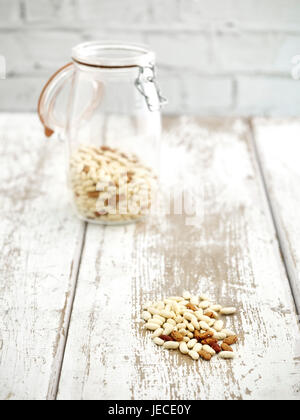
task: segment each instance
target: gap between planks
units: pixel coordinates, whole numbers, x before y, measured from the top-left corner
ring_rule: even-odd
[[[62,323],[58,333],[58,339],[56,352],[56,356],[53,362],[52,369],[52,373],[49,384],[47,396],[47,400],[56,400],[58,392],[60,379],[68,337],[74,302],[76,294],[78,280],[85,243],[88,223],[83,222],[80,234],[82,239],[75,252],[71,270],[70,280],[72,285],[66,297],[65,305],[62,312]]]
[[[300,315],[300,301],[297,297],[295,288],[294,287],[294,281],[297,281],[297,277],[293,269],[291,264],[289,264],[290,255],[290,251],[285,247],[285,240],[284,235],[281,228],[280,221],[277,216],[273,201],[271,197],[269,192],[267,183],[263,163],[259,151],[256,140],[255,132],[252,118],[248,119],[248,120],[253,148],[257,163],[261,179],[267,202],[273,223],[276,234],[281,257],[286,274],[288,280],[296,310],[298,315]]]

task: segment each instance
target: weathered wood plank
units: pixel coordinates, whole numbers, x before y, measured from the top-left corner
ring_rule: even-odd
[[[89,226],[82,262],[58,394],[60,399],[300,399],[300,335],[294,306],[289,285],[279,253],[278,245],[251,144],[249,125],[239,120],[216,121],[199,121],[190,117],[165,121],[165,132],[162,175],[165,185],[175,185],[178,192],[184,186],[200,185],[199,194],[203,203],[200,218],[195,220],[181,216],[156,216],[147,222],[123,227],[105,227]],[[155,347],[142,329],[140,314],[142,302],[181,293],[185,289],[195,292],[205,291],[223,304],[233,304],[240,308],[239,316],[227,324],[239,332],[241,339],[238,349],[239,357],[234,361],[229,363],[215,359],[210,363],[194,362],[187,358]]]
[[[0,399],[51,399],[55,396],[65,341],[65,334],[68,323],[76,279],[77,269],[85,226],[70,213],[66,195],[63,144],[57,140],[45,141],[42,129],[35,115],[0,114]]]
[[[300,167],[299,163],[300,149],[300,120],[278,120],[256,119],[253,123],[254,132],[265,181],[271,200],[271,204],[272,210],[277,227],[279,237],[297,306],[300,315],[300,222],[299,218],[300,200]]]

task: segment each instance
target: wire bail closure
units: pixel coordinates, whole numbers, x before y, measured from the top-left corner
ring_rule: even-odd
[[[156,70],[155,65],[151,64],[148,66],[139,66],[139,75],[135,82],[135,85],[139,91],[144,97],[146,101],[148,107],[151,112],[159,111],[162,107],[168,103],[167,99],[161,95],[161,92],[157,82],[156,74]]]

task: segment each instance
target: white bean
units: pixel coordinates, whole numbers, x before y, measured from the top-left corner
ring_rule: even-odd
[[[149,323],[145,324],[145,327],[149,330],[154,331],[158,329],[158,324],[154,323],[147,322]]]
[[[188,336],[184,336],[186,337],[183,337],[183,341],[187,343],[188,341],[189,343],[190,339]]]
[[[194,305],[198,305],[199,304],[199,300],[198,296],[192,296],[190,299],[190,303]]]
[[[209,301],[210,299],[206,294],[202,294],[201,296],[200,294],[200,299],[203,301]]]
[[[151,338],[159,337],[159,336],[163,334],[163,330],[162,328],[158,328],[152,335]]]
[[[204,321],[200,321],[199,326],[200,324],[201,329],[206,330],[206,331],[210,329],[210,326]]]
[[[206,308],[210,307],[211,303],[208,301],[203,301],[199,304],[199,308],[204,309],[208,309]]]
[[[150,307],[148,307],[148,312],[149,312],[153,315],[161,313],[160,312],[160,311],[152,306]]]
[[[172,324],[170,325],[176,326],[176,324],[177,324],[175,320],[171,318],[170,317],[167,321],[167,323]]]
[[[184,291],[183,293],[183,297],[186,301],[187,300],[191,298],[191,296],[190,292],[186,291]]]
[[[219,312],[221,311],[222,307],[221,305],[212,305],[211,307],[212,311]]]
[[[232,352],[226,351],[222,351],[224,352],[221,352],[217,355],[221,358],[224,359],[233,359],[235,358],[235,354]]]
[[[200,356],[199,355],[198,353],[192,350],[191,349],[188,353],[189,356],[194,360],[198,360]]]
[[[237,308],[231,307],[226,307],[222,309],[221,309],[220,313],[223,315],[231,315],[235,314],[237,310],[235,309]]]
[[[159,337],[155,337],[154,339],[153,337],[153,341],[156,345],[161,346],[164,344],[164,340],[160,339]]]
[[[213,338],[219,341],[223,340],[228,336],[222,332],[215,332],[213,336]]]
[[[193,347],[193,351],[198,352],[202,350],[202,344],[198,343]]]
[[[160,327],[164,322],[165,321],[156,318],[152,318],[154,319],[151,319],[151,323],[154,323],[159,325]]]
[[[182,328],[178,330],[179,333],[185,336],[186,334],[187,336],[187,330],[183,328]]]
[[[142,318],[147,322],[150,318],[151,319],[152,316],[151,316],[150,312],[146,311],[145,310],[142,314]]]
[[[164,346],[165,349],[178,349],[179,345],[179,342],[173,341],[166,341],[163,346]]]
[[[213,326],[214,326],[214,328],[217,332],[221,332],[224,326],[224,322],[221,320],[217,321],[216,321]]]
[[[168,318],[173,318],[173,316],[171,312],[172,311],[160,310],[159,312],[159,316],[160,315],[165,318],[170,319]]]
[[[187,336],[191,339],[193,339],[194,336],[192,332],[188,331],[187,334]]]
[[[212,355],[215,355],[216,353],[214,349],[208,345],[204,345],[202,349]]]
[[[194,332],[195,328],[192,323],[189,323],[187,327],[189,331]]]
[[[191,321],[195,320],[193,321],[197,322],[197,318],[192,314],[188,312],[185,312],[184,314],[184,318],[190,321]]]
[[[168,324],[167,325],[164,330],[163,334],[166,335],[172,334],[170,333],[172,332],[174,327],[172,325]]]
[[[191,339],[187,345],[189,349],[191,349],[197,344],[197,340],[196,339],[192,339],[192,341]]]
[[[229,329],[224,329],[220,332],[227,335],[225,336],[227,337],[235,336],[238,335]]]
[[[199,310],[194,312],[194,313],[198,320],[201,320],[201,318],[203,315],[203,311],[204,310],[200,309]]]
[[[160,316],[161,315],[157,315],[157,314],[153,316],[153,319],[158,319],[164,322],[165,322],[165,318]]]
[[[189,352],[186,342],[182,341],[181,343],[180,341],[179,349],[182,354],[188,354],[188,350]]]

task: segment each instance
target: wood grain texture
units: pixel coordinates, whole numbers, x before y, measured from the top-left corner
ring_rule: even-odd
[[[53,399],[55,396],[65,342],[65,334],[68,324],[75,284],[80,252],[84,233],[84,225],[75,218],[70,212],[66,195],[63,144],[57,140],[45,141],[42,128],[35,115],[1,114],[0,119],[0,400],[11,399]]]
[[[300,399],[300,333],[291,292],[280,255],[275,233],[251,144],[249,125],[240,120],[199,120],[184,117],[165,121],[162,178],[165,186],[175,186],[177,191],[199,185],[198,193],[202,204],[199,218],[171,215],[155,215],[148,222],[121,227],[106,227],[88,226],[86,239],[59,388],[58,399],[291,399]],[[142,327],[140,316],[142,302],[181,293],[184,289],[207,292],[217,301],[224,304],[233,304],[239,308],[239,315],[226,324],[239,332],[238,358],[231,362],[214,359],[211,363],[195,362],[177,353],[168,352],[154,346]]]
[[[286,262],[289,275],[299,314],[300,314],[300,221],[299,217],[300,201],[300,167],[299,163],[300,149],[300,121],[295,119],[285,120],[278,120],[256,119],[253,123],[254,133],[264,175],[266,185],[270,196],[272,209],[277,228],[283,254]]]

